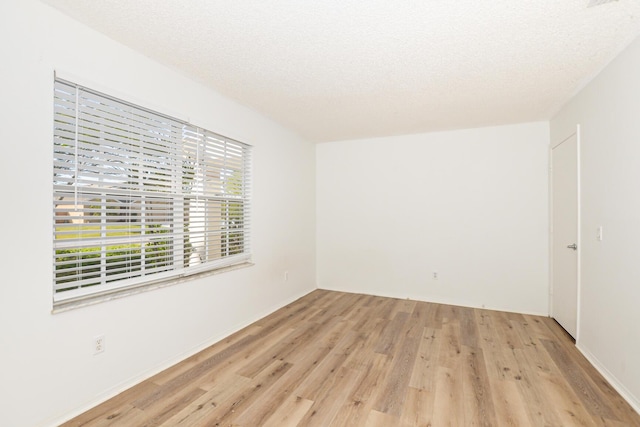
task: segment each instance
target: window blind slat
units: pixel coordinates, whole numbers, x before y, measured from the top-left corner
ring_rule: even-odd
[[[53,191],[54,249],[54,304],[131,287],[144,286],[160,280],[223,267],[250,259],[250,146],[152,111],[61,80],[55,80],[54,91]]]

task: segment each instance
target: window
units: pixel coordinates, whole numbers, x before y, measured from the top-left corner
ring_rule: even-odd
[[[169,279],[246,262],[250,257],[249,244],[250,146],[178,120],[56,78],[54,93],[53,189],[54,249],[54,305],[134,287],[146,286]]]

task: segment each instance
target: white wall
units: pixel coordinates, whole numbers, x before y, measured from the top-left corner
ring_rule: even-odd
[[[558,141],[569,135],[577,124],[581,124],[582,246],[581,295],[578,346],[640,412],[640,123],[640,38],[633,43],[562,109],[551,122],[551,141]],[[596,240],[596,229],[603,225],[603,241]]]
[[[247,324],[315,288],[315,249],[314,146],[261,116],[79,24],[36,0],[5,0],[0,3],[0,77],[4,84],[0,104],[2,154],[0,158],[0,179],[2,237],[0,303],[0,426],[52,425]],[[253,230],[254,266],[60,314],[52,314],[52,106],[54,69],[64,70],[169,114],[177,113],[211,130],[254,145],[254,189]],[[91,352],[91,339],[98,334],[106,335],[106,352],[94,357]],[[283,281],[283,271],[289,270],[289,281]]]
[[[316,151],[317,261],[318,286],[322,288],[539,314],[548,314],[548,124],[541,122],[508,126],[319,144]],[[439,279],[432,280],[433,271],[438,271]]]

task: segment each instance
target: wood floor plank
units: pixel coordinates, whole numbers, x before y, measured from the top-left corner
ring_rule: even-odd
[[[268,393],[273,393],[272,387],[293,365],[286,362],[277,361],[254,378],[250,384],[250,388],[241,390],[217,406],[219,408],[203,419],[209,425],[224,425],[233,421],[245,410],[261,397]]]
[[[513,353],[518,364],[517,373],[514,377],[517,386],[520,393],[527,404],[526,409],[530,420],[534,426],[561,426],[561,422],[556,413],[557,409],[549,399],[542,384],[539,379],[539,371],[546,372],[550,372],[549,368],[545,367],[545,362],[536,355],[532,355],[522,349],[515,349]]]
[[[250,406],[253,401],[268,391],[271,386],[283,375],[291,368],[291,364],[278,361],[274,362],[253,379],[252,379],[243,387],[236,389],[236,391],[217,402],[209,399],[206,404],[197,406],[195,411],[191,412],[187,411],[186,417],[176,419],[177,423],[173,424],[169,421],[166,425],[179,425],[183,426],[200,425],[212,426],[219,425],[229,425],[234,421],[238,414]]]
[[[434,389],[436,367],[438,366],[439,347],[442,340],[441,336],[442,331],[429,327],[425,327],[421,338],[417,356],[412,371],[409,386],[421,390],[433,391]]]
[[[322,360],[305,380],[295,389],[294,393],[304,398],[315,401],[324,394],[329,394],[331,393],[335,375],[343,365],[350,354],[352,348],[356,346],[359,341],[363,339],[362,335],[352,331],[348,331],[345,335],[331,350],[330,354]]]
[[[145,412],[137,408],[127,405],[116,415],[98,420],[94,425],[97,427],[113,427],[129,425],[139,425],[145,421],[146,416]]]
[[[475,318],[475,310],[470,308],[461,308],[459,312],[460,316],[460,339],[461,345],[471,348],[478,348],[478,331],[477,322]]]
[[[494,399],[483,355],[482,350],[478,348],[471,348],[463,346],[464,358],[463,368],[461,372],[463,381],[465,416],[465,420],[474,420],[474,424],[485,427],[491,427],[497,425],[493,398]]]
[[[555,411],[563,426],[575,426],[592,427],[597,425],[585,407],[581,404],[580,400],[575,394],[568,384],[562,379],[561,374],[557,373],[548,374],[544,373],[540,373],[538,377],[539,378],[549,400],[552,401],[557,409]]]
[[[566,332],[559,327],[553,319],[543,318],[548,328],[554,332],[553,336],[558,339],[552,341],[566,353],[565,359],[574,364],[576,368],[581,370],[583,375],[590,380],[590,384],[595,388],[603,400],[607,402],[607,407],[614,415],[614,419],[606,418],[602,418],[609,423],[615,424],[618,421],[622,422],[629,426],[640,427],[640,420],[632,413],[630,418],[628,409],[629,405],[620,395],[588,361],[569,340],[558,338],[566,336]]]
[[[368,308],[368,311],[364,311],[362,314],[362,318],[355,323],[352,327],[353,330],[368,333],[380,326],[385,327],[389,320],[378,316],[374,308]]]
[[[252,405],[239,415],[236,421],[241,425],[252,426],[261,426],[268,419],[275,414],[280,406],[284,405],[288,398],[292,395],[294,390],[308,377],[318,364],[330,353],[331,349],[327,347],[323,346],[321,347],[310,347],[304,352],[304,356],[296,359],[290,370],[277,380],[272,387],[273,392],[264,394],[254,401]],[[296,394],[296,397],[301,400],[307,400],[302,398]],[[301,406],[296,404],[294,407]]]
[[[381,298],[378,304],[375,305],[374,310],[375,316],[385,319],[389,320],[393,318],[392,312],[396,304],[396,300],[391,298]]]
[[[433,410],[433,426],[458,426],[463,427],[466,425],[464,415],[465,415],[462,382],[462,377],[457,374],[455,369],[443,367],[438,367],[436,375],[436,386]],[[473,420],[469,420],[470,425]]]
[[[369,329],[367,331],[355,330],[360,336],[352,348],[352,351],[345,361],[345,366],[354,369],[363,370],[367,369],[371,362],[372,358],[377,357],[377,353],[372,351],[378,341],[385,326],[388,321],[386,319],[374,318],[375,322],[371,324]]]
[[[368,417],[366,421],[363,425],[369,427],[384,427],[395,426],[399,424],[399,419],[392,415],[373,410],[369,412]]]
[[[376,398],[381,392],[381,386],[391,364],[391,358],[385,355],[373,352],[369,352],[370,357],[367,358],[368,364],[360,369],[363,373],[358,382],[354,386],[350,395],[345,401],[340,409],[334,418],[336,425],[353,426],[365,425],[367,419],[373,407]]]
[[[153,427],[162,425],[167,420],[182,410],[194,401],[207,392],[205,390],[198,388],[188,388],[182,392],[168,397],[144,410],[145,416],[145,421],[142,427]]]
[[[302,419],[310,409],[314,402],[294,395],[289,395],[283,404],[281,404],[273,414],[264,422],[263,427],[292,427],[300,425]]]
[[[640,417],[580,353],[569,336],[553,320],[542,317],[331,291],[316,290],[85,413],[67,422],[62,426],[191,427],[229,426],[242,427],[273,426],[400,426],[404,427],[427,426],[581,426],[640,427]]]
[[[520,338],[514,329],[512,318],[512,313],[496,312],[492,312],[492,317],[493,323],[501,338],[501,342],[505,343],[507,347],[511,349],[522,348],[523,344]]]
[[[458,323],[450,320],[443,324],[441,331],[441,336],[442,340],[438,348],[439,349],[438,358],[438,366],[456,369],[459,367],[461,359],[461,350],[459,334],[459,328]]]
[[[325,382],[324,385],[330,390],[325,393],[319,393],[315,399],[314,403],[310,409],[300,421],[300,425],[311,427],[322,427],[330,425],[333,419],[338,413],[340,409],[357,383],[362,372],[352,369],[341,367],[331,378],[331,383]]]
[[[213,387],[203,395],[194,400],[180,411],[165,421],[161,426],[165,427],[178,426],[206,426],[205,417],[209,414],[219,412],[222,403],[229,402],[232,397],[239,392],[249,388],[251,383],[251,379],[231,374],[225,376]]]
[[[432,323],[433,309],[434,305],[428,303],[422,302],[417,302],[414,307],[413,311],[411,313],[410,321],[412,325],[416,325],[421,330],[426,327],[434,327],[429,323]]]
[[[406,335],[393,356],[391,369],[385,380],[382,391],[379,396],[374,408],[378,411],[389,414],[400,416],[409,384],[420,344],[420,339],[413,334]]]
[[[482,310],[477,313],[476,318],[480,344],[483,350],[486,364],[489,371],[489,375],[505,381],[513,379],[514,375],[517,375],[517,364],[510,348],[504,348],[503,342],[497,334],[495,325],[493,323],[491,312]]]
[[[334,299],[331,303],[326,305],[319,311],[307,320],[311,322],[322,323],[336,316],[340,316],[351,308],[358,295],[354,294],[344,294],[339,298]]]
[[[361,295],[359,299],[353,305],[350,310],[346,311],[343,315],[344,320],[349,321],[356,323],[367,316],[370,312],[370,309],[369,305],[372,299],[372,296]]]
[[[377,353],[389,355],[393,353],[395,345],[397,344],[401,337],[401,331],[410,316],[409,313],[403,312],[399,312],[394,315],[392,320],[388,322],[383,331],[375,349]]]
[[[595,416],[603,418],[616,420],[616,417],[600,392],[584,373],[579,366],[572,361],[562,347],[553,341],[545,339],[541,341],[569,385],[581,400],[586,408]]]
[[[399,299],[394,301],[395,303],[391,311],[390,316],[392,318],[394,318],[396,314],[401,313],[399,312],[410,314],[414,311],[417,302],[407,299],[403,300]]]
[[[495,380],[491,381],[491,385],[494,404],[496,412],[497,425],[509,427],[528,427],[533,425],[529,419],[527,413],[526,404],[523,400],[522,396],[515,382],[511,380],[501,380],[496,378]]]
[[[433,410],[435,397],[435,393],[431,391],[409,387],[406,395],[405,404],[400,416],[400,425],[404,427],[425,427],[432,426]]]
[[[306,322],[296,328],[291,330],[289,334],[274,341],[271,344],[265,343],[261,352],[252,357],[250,362],[236,372],[241,375],[252,378],[273,360],[286,360],[294,351],[299,351],[304,347],[312,345],[314,339],[325,331],[322,325],[312,322]]]
[[[429,307],[428,312],[427,322],[425,326],[427,327],[431,327],[435,329],[441,329],[443,322],[443,309],[444,305],[440,304],[425,303],[422,304],[428,304]]]

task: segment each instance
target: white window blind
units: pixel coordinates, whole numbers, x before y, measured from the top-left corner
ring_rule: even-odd
[[[53,200],[54,238],[54,304],[134,287],[145,286],[159,281],[245,262],[250,258],[250,146],[178,120],[59,79],[54,84]]]

